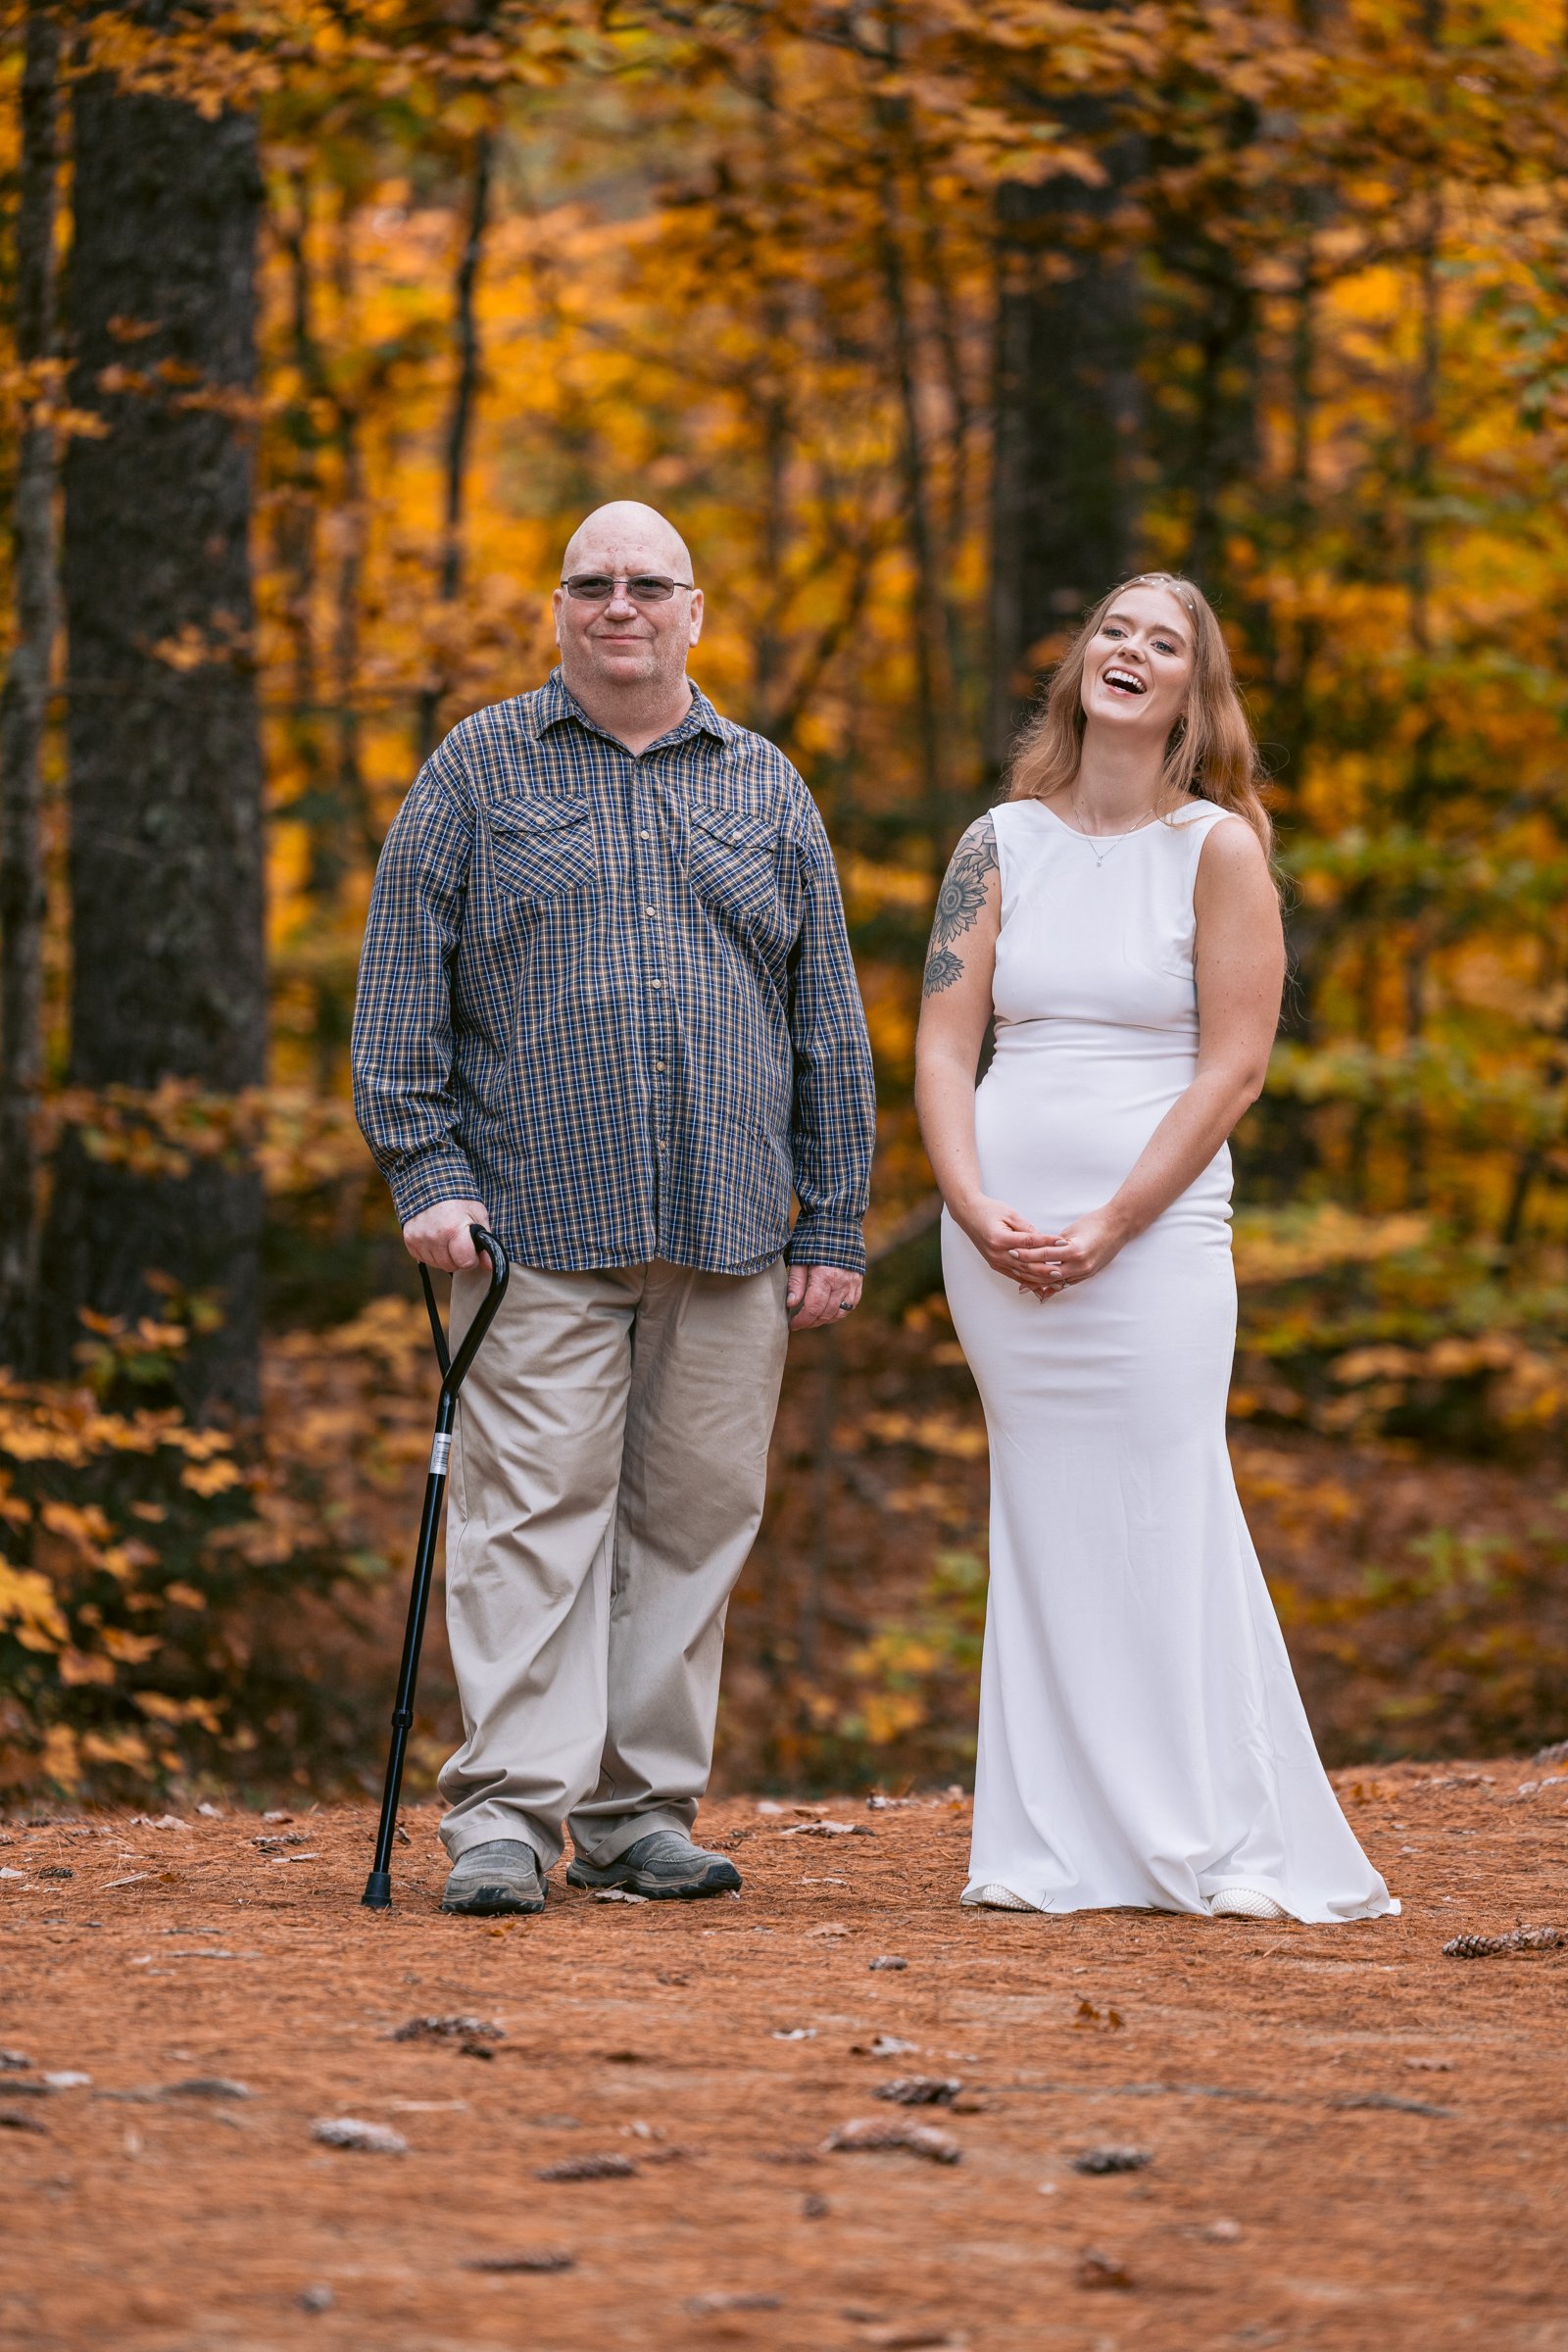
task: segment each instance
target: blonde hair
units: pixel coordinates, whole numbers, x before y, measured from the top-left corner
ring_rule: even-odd
[[[1202,798],[1245,818],[1268,856],[1272,847],[1272,826],[1258,790],[1260,761],[1219,624],[1209,602],[1194,582],[1163,572],[1145,572],[1120,583],[1095,606],[1053,673],[1045,704],[1020,732],[1009,766],[1008,799],[1048,799],[1072,785],[1079,772],[1086,722],[1081,696],[1086,653],[1110,609],[1129,587],[1147,585],[1170,592],[1187,614],[1193,626],[1194,663],[1186,715],[1175,724],[1167,743],[1161,776],[1162,798]]]

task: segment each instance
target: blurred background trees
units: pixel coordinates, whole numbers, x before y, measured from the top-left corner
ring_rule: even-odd
[[[13,1378],[0,1402],[2,1769],[92,1790],[125,1775],[352,1776],[372,1746],[422,1436],[422,1343],[391,1214],[346,1113],[346,1046],[359,934],[377,845],[424,749],[466,711],[546,674],[546,597],[569,527],[603,497],[646,495],[680,522],[710,595],[701,682],[802,765],[837,843],[883,1089],[870,1315],[794,1352],[768,1523],[732,1615],[728,1769],[801,1779],[964,1771],[983,1584],[983,1439],[943,1306],[909,1085],[919,962],[936,878],[957,830],[997,790],[1008,734],[1087,601],[1133,564],[1191,569],[1217,599],[1273,774],[1295,973],[1269,1089],[1237,1139],[1244,1326],[1234,1403],[1239,1470],[1314,1712],[1336,1756],[1528,1740],[1568,1729],[1561,1435],[1568,1412],[1568,799],[1564,792],[1568,266],[1562,7],[1276,0],[888,5],[250,1],[238,11],[152,1],[103,12],[12,9],[4,153],[9,662],[0,729],[0,1320]]]

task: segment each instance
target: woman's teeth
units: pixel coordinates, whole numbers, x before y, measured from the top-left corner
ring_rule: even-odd
[[[1115,690],[1140,696],[1146,691],[1143,681],[1133,673],[1119,668],[1108,668],[1102,673],[1103,683]]]

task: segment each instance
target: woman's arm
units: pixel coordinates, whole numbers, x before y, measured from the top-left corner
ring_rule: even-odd
[[[1248,825],[1240,822],[1213,825],[1200,850],[1195,896],[1200,1038],[1197,1070],[1189,1086],[1161,1121],[1111,1202],[1072,1222],[1059,1251],[1030,1247],[1021,1261],[1035,1280],[1081,1282],[1109,1262],[1128,1242],[1152,1224],[1205,1168],[1263,1087],[1279,1016],[1286,965],[1278,900],[1261,847]]]
[[[1038,1292],[1047,1286],[1029,1278],[1011,1252],[1028,1246],[1044,1247],[1062,1238],[1043,1235],[1012,1209],[984,1194],[975,1143],[974,1099],[980,1050],[991,1013],[996,943],[1000,924],[1000,882],[994,823],[988,813],[969,827],[956,846],[939,895],[923,980],[923,1001],[916,1045],[915,1102],[928,1156],[949,1211],[994,1269]]]

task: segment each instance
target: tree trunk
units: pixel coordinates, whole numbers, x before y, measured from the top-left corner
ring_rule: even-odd
[[[1099,188],[1061,177],[1038,186],[1005,182],[998,189],[995,218],[997,266],[989,757],[998,765],[1039,679],[1041,642],[1075,625],[1084,609],[1131,568],[1135,522],[1132,466],[1141,413],[1136,369],[1138,304],[1134,265],[1112,242],[1110,223],[1132,167],[1131,141],[1117,140],[1101,152],[1108,179]],[[1098,102],[1075,101],[1068,128],[1081,138],[1098,126]]]
[[[460,592],[463,573],[463,524],[468,448],[478,386],[480,358],[475,296],[489,216],[495,142],[495,133],[488,126],[477,134],[473,151],[467,225],[459,258],[454,296],[454,325],[458,351],[458,367],[445,439],[445,487],[441,561],[438,591],[442,603],[452,605]],[[437,739],[440,707],[447,681],[437,676],[421,695],[418,708],[419,758],[427,758]]]
[[[37,413],[36,396],[25,407],[18,451],[13,530],[16,623],[15,646],[0,704],[0,1185],[6,1206],[0,1225],[0,1360],[17,1370],[30,1370],[34,1353],[37,1269],[37,1101],[42,1069],[43,947],[45,897],[41,840],[42,760],[51,658],[57,623],[55,520],[56,466],[52,423]],[[16,352],[24,369],[51,359],[54,347],[59,26],[51,14],[36,4],[28,9],[22,93],[22,161],[16,238]]]
[[[262,193],[254,122],[226,109],[211,121],[183,101],[124,93],[104,74],[85,78],[75,100],[74,238],[68,304],[77,404],[100,411],[107,436],[74,441],[67,461],[64,581],[70,639],[71,883],[74,950],[72,1077],[77,1087],[151,1089],[169,1077],[228,1097],[262,1082],[265,1047],[262,787],[248,539],[252,503],[251,405],[255,387],[255,265]],[[190,1404],[257,1406],[263,1197],[260,1177],[243,1150],[193,1158],[186,1173],[95,1161],[73,1134],[60,1154],[45,1264],[53,1352],[68,1360],[81,1307],[129,1317],[170,1307],[168,1292],[213,1294],[223,1320],[192,1346],[182,1381]]]

